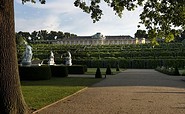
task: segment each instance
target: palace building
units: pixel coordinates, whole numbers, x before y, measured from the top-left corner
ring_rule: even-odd
[[[146,41],[144,37],[143,39],[134,38],[130,36],[105,36],[100,33],[96,33],[95,35],[91,36],[78,36],[70,38],[65,38],[61,40],[57,40],[56,42],[52,42],[58,44],[75,45],[111,45],[128,44],[142,44],[149,43],[149,41]]]
[[[45,41],[37,41],[34,43],[38,42],[36,43],[40,42],[45,43],[56,44],[73,45],[111,45],[128,44],[141,44],[150,43],[150,41],[145,39],[145,38],[140,39],[136,38],[134,38],[128,35],[126,36],[122,35],[118,36],[105,36],[100,33],[96,33],[95,35],[89,36],[78,36],[66,38],[61,39],[57,40],[47,41],[49,40]]]

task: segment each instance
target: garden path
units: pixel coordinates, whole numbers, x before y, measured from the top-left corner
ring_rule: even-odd
[[[185,82],[181,80],[185,78],[185,77],[179,76],[169,76],[158,72],[154,70],[138,69],[129,69],[125,71],[116,75],[106,76],[108,77],[104,80],[68,98],[52,105],[52,106],[43,109],[36,113],[40,114],[185,114]]]

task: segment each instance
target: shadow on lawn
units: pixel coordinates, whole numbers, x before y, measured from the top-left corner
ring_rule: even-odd
[[[101,81],[102,80],[104,79],[96,79],[92,77],[67,77],[61,78],[53,77],[49,80],[45,80],[31,81],[21,81],[21,85],[24,86],[90,86],[96,83]]]

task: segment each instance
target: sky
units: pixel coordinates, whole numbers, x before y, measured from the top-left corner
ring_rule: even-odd
[[[138,28],[137,26],[140,20],[138,15],[142,12],[142,8],[139,8],[134,11],[131,12],[124,10],[122,18],[118,17],[108,5],[102,1],[101,2],[100,6],[103,11],[103,15],[100,21],[93,23],[92,18],[91,20],[90,14],[85,13],[81,9],[74,6],[74,0],[46,0],[46,4],[41,4],[38,2],[34,4],[27,2],[27,3],[23,5],[21,1],[23,0],[15,0],[14,7],[15,5],[15,26],[16,32],[22,31],[27,32],[40,31],[38,30],[56,31],[69,32],[75,34],[79,36],[86,36],[93,35],[98,32],[100,32],[104,35],[129,35],[133,37],[136,32]],[[145,29],[145,28],[142,24],[139,29]],[[91,0],[86,0],[87,2]]]

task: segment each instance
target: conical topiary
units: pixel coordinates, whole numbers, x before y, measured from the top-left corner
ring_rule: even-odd
[[[110,66],[111,65],[108,65],[106,71],[106,75],[111,75],[112,73]]]
[[[175,68],[174,75],[180,75],[179,72],[178,68],[176,66]]]
[[[95,78],[102,78],[102,76],[99,66],[96,71]]]
[[[116,69],[116,71],[120,71],[119,66],[119,64],[117,64]]]

